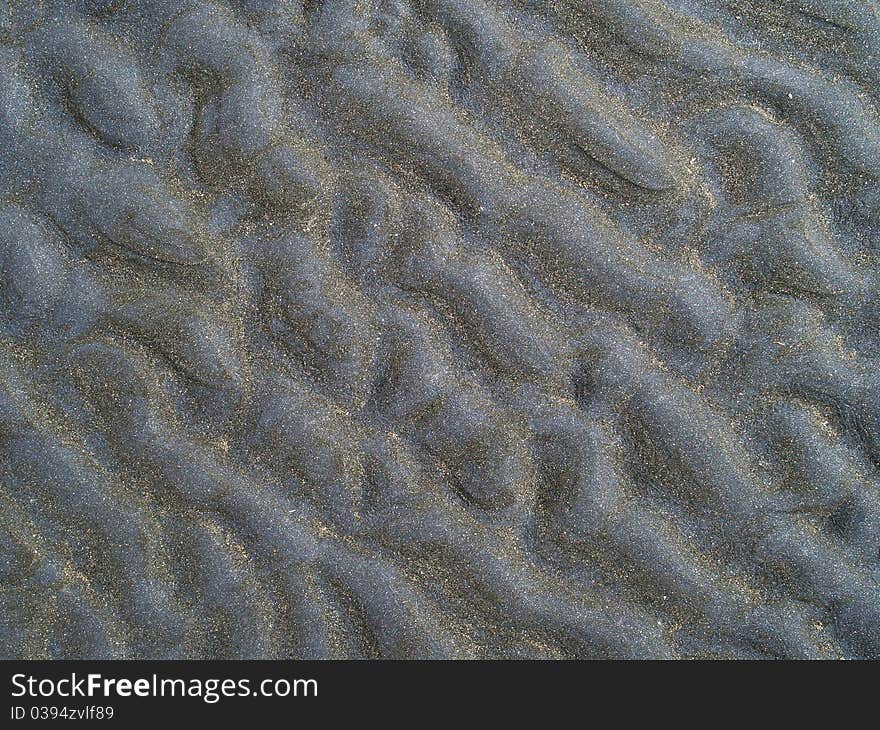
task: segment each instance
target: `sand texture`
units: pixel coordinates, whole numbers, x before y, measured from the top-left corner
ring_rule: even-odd
[[[880,658],[880,12],[875,1],[820,0],[12,0],[0,3],[0,656],[17,658],[558,657]]]

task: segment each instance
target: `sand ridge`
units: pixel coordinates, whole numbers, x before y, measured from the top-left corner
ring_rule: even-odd
[[[48,0],[0,8],[0,606],[0,656],[37,658],[530,657],[880,657],[880,400],[876,241],[880,224],[879,19],[875,2],[672,0],[497,0],[228,0]]]

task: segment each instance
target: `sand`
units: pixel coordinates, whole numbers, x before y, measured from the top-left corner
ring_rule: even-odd
[[[569,0],[230,0],[226,2],[46,0],[2,4],[0,25],[0,655],[6,658],[778,658],[880,658],[880,314],[877,249],[880,235],[880,15],[875,1]]]

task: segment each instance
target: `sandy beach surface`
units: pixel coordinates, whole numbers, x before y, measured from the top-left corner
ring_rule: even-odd
[[[873,0],[757,0],[15,0],[0,4],[0,657],[22,658],[880,658],[880,10]]]

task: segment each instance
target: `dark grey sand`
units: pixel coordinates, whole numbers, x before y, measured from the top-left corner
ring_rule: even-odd
[[[833,0],[537,0],[261,1],[9,0],[0,7],[0,651],[3,657],[880,657],[880,124],[880,19],[877,2]]]

